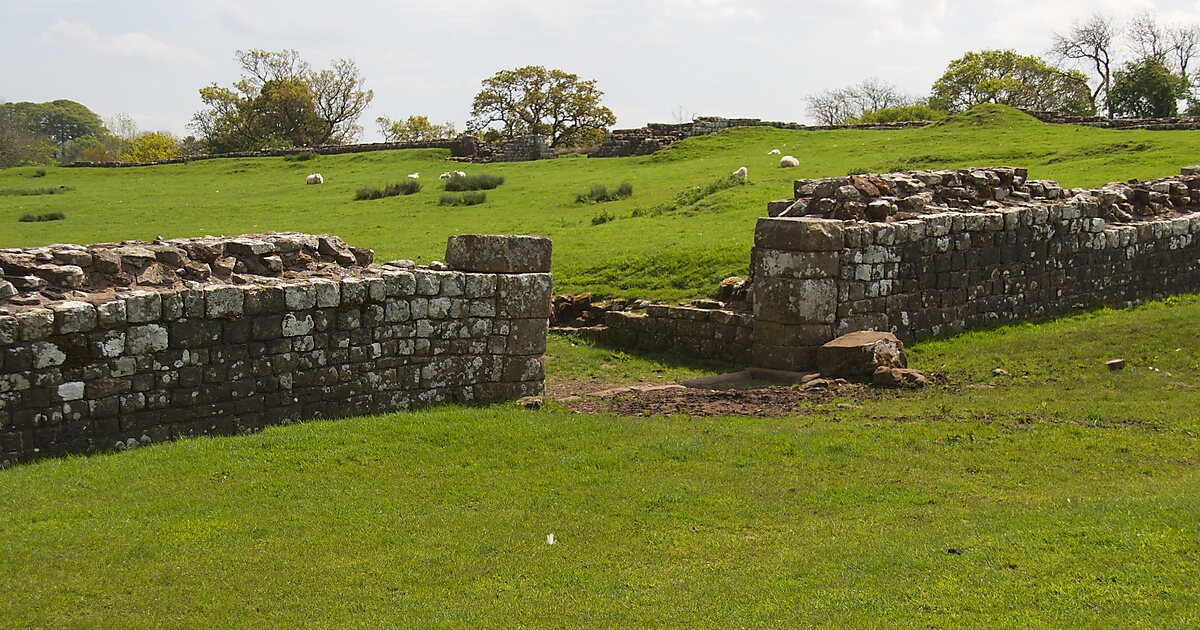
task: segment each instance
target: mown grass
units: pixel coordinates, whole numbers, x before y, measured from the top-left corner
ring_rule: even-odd
[[[277,428],[252,436],[183,441],[120,454],[46,461],[0,471],[0,626],[521,626],[647,626],[1194,627],[1200,623],[1200,360],[1191,325],[1200,315],[1200,298],[1184,297],[1128,311],[1099,311],[1036,326],[1017,326],[917,344],[911,351],[915,366],[935,373],[948,389],[813,404],[782,420],[574,416],[554,407],[534,413],[506,407],[451,408]],[[555,337],[547,367],[552,374],[585,374],[602,349]],[[1131,360],[1129,370],[1112,374],[1103,364],[1114,356]],[[992,378],[995,366],[1009,370],[1009,377]],[[646,370],[662,362],[638,358]]]
[[[21,214],[62,210],[71,216],[71,222],[19,225],[0,234],[0,247],[41,245],[53,242],[88,242],[284,230],[337,233],[352,244],[375,248],[381,259],[409,258],[422,262],[443,258],[446,236],[457,233],[535,233],[551,237],[555,243],[554,269],[559,290],[658,299],[694,298],[710,294],[723,277],[747,273],[755,218],[765,215],[765,202],[790,196],[794,178],[843,175],[851,171],[1013,164],[1030,167],[1032,177],[1058,179],[1068,186],[1092,186],[1110,181],[1171,175],[1200,156],[1200,134],[1186,131],[1170,132],[1102,130],[1087,127],[1046,125],[1014,111],[991,106],[934,127],[904,130],[807,132],[748,127],[681,142],[656,155],[623,159],[568,159],[487,166],[489,173],[505,180],[484,205],[446,212],[435,190],[371,204],[353,203],[355,189],[364,182],[385,181],[395,173],[445,171],[445,152],[422,150],[316,157],[304,163],[279,158],[217,160],[128,169],[49,169],[57,182],[78,189],[69,195],[0,198],[0,224],[14,225]],[[614,220],[593,226],[596,209],[575,202],[578,193],[594,182],[632,183],[638,195],[604,204]],[[749,168],[751,183],[721,191],[670,212],[653,214],[654,207],[672,206],[679,196],[725,177],[743,165]],[[26,184],[32,168],[0,171],[0,188]],[[772,148],[805,158],[798,169],[779,169]],[[319,171],[327,178],[324,186],[304,186],[305,175]]]

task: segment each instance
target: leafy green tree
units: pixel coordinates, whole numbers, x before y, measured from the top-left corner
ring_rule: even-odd
[[[527,66],[510,70],[503,70],[482,82],[483,89],[474,98],[471,114],[473,118],[468,127],[472,132],[481,133],[494,128],[504,140],[524,135],[538,135],[546,137],[554,148],[595,145],[602,141],[605,131],[617,121],[613,112],[601,104],[603,92],[597,89],[595,80],[581,80],[577,75],[541,66]]]
[[[236,51],[244,75],[229,88],[214,83],[199,89],[205,108],[194,115],[190,127],[199,134],[212,152],[251,150],[274,146],[312,146],[352,142],[362,130],[356,122],[373,98],[373,92],[364,88],[365,81],[352,60],[342,59],[333,61],[330,69],[314,70],[293,49],[275,52],[254,49]]]
[[[440,125],[433,123],[425,116],[410,116],[405,119],[393,121],[386,117],[382,116],[375,119],[381,133],[388,142],[423,142],[447,139],[453,138],[456,134],[454,124],[449,122]]]
[[[1116,117],[1137,118],[1151,118],[1178,116],[1178,100],[1187,97],[1189,83],[1162,62],[1152,57],[1145,57],[1140,61],[1127,63],[1115,73],[1110,98],[1109,109]]]
[[[61,99],[40,105],[31,121],[34,129],[46,134],[58,143],[61,151],[69,141],[78,138],[103,133],[103,124],[99,116],[83,105],[74,101]]]
[[[177,139],[167,134],[159,132],[151,132],[137,137],[130,143],[127,151],[120,156],[120,161],[146,163],[155,162],[159,160],[176,158],[182,155],[180,143]]]
[[[1058,68],[1035,56],[1024,56],[1010,50],[986,50],[977,52],[971,52],[950,63],[944,75],[934,83],[930,103],[934,108],[952,112],[962,111],[974,106],[987,103],[1001,104],[1024,109],[1057,111],[1070,114],[1084,115],[1093,113],[1092,96],[1086,76],[1076,70],[1069,71]]]
[[[28,108],[18,105],[33,105],[28,103],[0,103],[0,168],[29,164],[45,164],[53,162],[55,151],[55,144],[49,137],[34,132],[25,114]]]

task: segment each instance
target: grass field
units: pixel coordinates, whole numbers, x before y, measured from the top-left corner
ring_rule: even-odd
[[[938,374],[944,386],[923,392],[813,404],[784,419],[625,418],[506,408],[451,408],[277,428],[253,436],[191,440],[118,454],[47,461],[0,471],[0,627],[511,626],[680,626],[1129,627],[1184,628],[1200,624],[1200,358],[1192,330],[1200,314],[1200,298],[1188,296],[1129,311],[1100,311],[1037,326],[1020,326],[918,344],[911,353],[916,367]],[[552,375],[579,376],[608,356],[603,349],[554,339],[548,369]],[[626,364],[643,375],[696,371],[634,357]],[[1120,356],[1131,361],[1127,372],[1109,373],[1102,359]],[[993,379],[994,367],[1004,367],[1011,376]]]
[[[465,207],[441,207],[439,173],[462,167],[443,162],[444,151],[400,151],[322,157],[300,163],[277,158],[229,159],[130,169],[47,169],[46,177],[33,179],[34,168],[0,171],[0,190],[68,186],[65,194],[0,197],[0,248],[63,242],[91,242],[279,230],[336,233],[353,244],[375,248],[381,259],[412,258],[422,262],[442,258],[447,235],[470,232],[543,234],[554,239],[557,289],[657,299],[700,297],[712,293],[722,277],[746,273],[755,219],[765,214],[765,202],[791,195],[791,181],[798,177],[839,176],[859,168],[874,171],[1009,164],[1030,167],[1032,177],[1058,179],[1068,186],[1093,186],[1110,181],[1171,175],[1200,156],[1200,133],[1124,131],[1044,124],[1012,110],[987,106],[935,127],[894,131],[807,132],[748,127],[683,142],[653,156],[615,159],[570,158],[541,162],[464,167],[468,172],[501,174],[507,183],[487,194],[487,204]],[[729,189],[669,213],[634,218],[632,214],[671,202],[680,193],[722,178],[741,166],[749,167],[751,185]],[[354,202],[355,191],[362,186],[381,187],[414,171],[421,173],[424,188],[418,195]],[[626,180],[634,186],[632,198],[601,204],[577,204],[576,197],[598,183],[613,188]],[[777,148],[800,157],[801,168],[782,171],[768,151]],[[65,212],[66,221],[18,224],[20,215]],[[321,171],[327,185],[304,186],[305,175]],[[616,220],[593,226],[600,213],[611,214]]]
[[[458,407],[277,427],[255,435],[188,440],[120,453],[42,461],[0,470],[0,627],[660,627],[1107,627],[1190,628],[1200,626],[1200,349],[1195,339],[1200,296],[1182,296],[1128,310],[1106,310],[917,343],[908,350],[912,366],[930,374],[936,386],[913,392],[859,394],[802,402],[784,419],[578,415],[553,402],[539,412],[508,406]],[[447,235],[462,232],[533,232],[554,238],[556,289],[666,298],[703,296],[725,275],[745,272],[755,219],[767,200],[788,196],[793,178],[926,167],[1014,164],[1071,186],[1173,174],[1200,155],[1197,132],[1138,132],[1044,125],[1009,110],[985,107],[943,126],[891,132],[796,132],[746,128],[684,142],[652,157],[470,166],[506,178],[481,206],[439,207],[442,154],[426,151],[383,152],[288,162],[281,159],[221,160],[134,169],[52,169],[36,180],[32,168],[0,171],[0,247],[275,230],[330,232],[377,250],[380,258],[440,259]],[[715,373],[712,366],[616,350],[553,335],[546,355],[549,378],[591,382],[671,381]],[[745,164],[752,181],[668,213],[635,217],[692,187],[708,185]],[[420,171],[425,189],[411,196],[354,202],[356,188],[383,185]],[[601,204],[575,203],[595,183],[613,188],[625,180],[635,187],[632,198]],[[801,158],[798,170],[774,169],[773,147]],[[20,215],[64,212],[63,221],[19,223]],[[61,194],[5,195],[2,190],[60,188]],[[328,185],[304,186],[308,172],[322,172]],[[1125,358],[1129,369],[1111,373],[1104,361]],[[593,226],[602,211],[616,219]]]

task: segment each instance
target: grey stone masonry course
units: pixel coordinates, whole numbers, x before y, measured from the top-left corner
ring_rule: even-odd
[[[95,275],[95,293],[80,289],[65,300],[53,290],[0,303],[0,465],[38,457],[105,449],[130,440],[143,443],[201,434],[246,432],[287,420],[340,417],[392,411],[448,402],[495,402],[542,392],[551,284],[549,273],[506,274],[373,265],[370,251],[354,249],[334,237],[293,235],[228,239],[210,238],[158,243],[0,251],[11,260],[81,262],[86,254],[109,262],[82,267],[104,274],[120,274],[124,264],[151,265],[164,261],[217,261],[233,254],[250,271],[202,281],[173,282],[161,287],[104,285],[105,277]],[[498,236],[488,245],[520,251],[522,242],[509,246]],[[283,272],[263,262],[278,255]]]

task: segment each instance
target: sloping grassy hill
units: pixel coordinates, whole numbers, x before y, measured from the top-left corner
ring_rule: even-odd
[[[519,411],[510,407],[452,408],[277,428],[252,436],[190,440],[118,454],[40,462],[0,472],[0,627],[576,627],[1102,627],[1193,628],[1200,624],[1200,359],[1193,331],[1200,300],[1192,296],[1131,310],[1090,313],[1039,326],[1025,325],[919,344],[912,350],[916,367],[940,373],[947,386],[921,392],[807,405],[786,419],[627,418]],[[554,340],[549,371],[613,359]],[[1113,374],[1102,359],[1129,358],[1129,370]],[[1012,376],[992,378],[993,367],[1004,367]]]
[[[683,142],[653,156],[623,159],[566,158],[554,161],[465,167],[468,172],[502,174],[508,181],[479,207],[440,208],[438,173],[460,167],[443,162],[444,152],[402,151],[320,157],[306,162],[288,162],[281,158],[230,159],[131,169],[51,169],[45,178],[32,178],[33,168],[0,171],[0,190],[52,186],[73,188],[62,195],[0,196],[0,248],[62,242],[86,242],[282,230],[337,233],[351,243],[375,248],[381,258],[439,259],[449,234],[468,232],[544,234],[554,239],[557,289],[654,298],[698,297],[710,293],[724,276],[746,273],[755,217],[765,214],[765,202],[791,195],[791,181],[800,177],[839,176],[858,168],[872,171],[1007,164],[1030,167],[1032,177],[1057,179],[1069,186],[1091,186],[1110,181],[1177,174],[1179,167],[1200,160],[1200,133],[1102,130],[1085,127],[1046,125],[1013,109],[984,106],[936,126],[910,130],[805,132],[746,127]],[[724,191],[675,211],[633,218],[634,212],[670,203],[682,191],[713,182],[742,166],[749,166],[751,185]],[[420,172],[426,189],[411,197],[362,202],[352,201],[357,187],[397,181],[412,171]],[[624,180],[635,185],[633,198],[601,205],[575,203],[575,196],[596,183],[614,187]],[[18,216],[53,211],[66,213],[65,222],[17,223]],[[769,151],[777,148],[800,159],[801,168],[782,171]],[[328,184],[305,187],[304,176],[321,171]],[[592,225],[603,211],[616,220]]]

